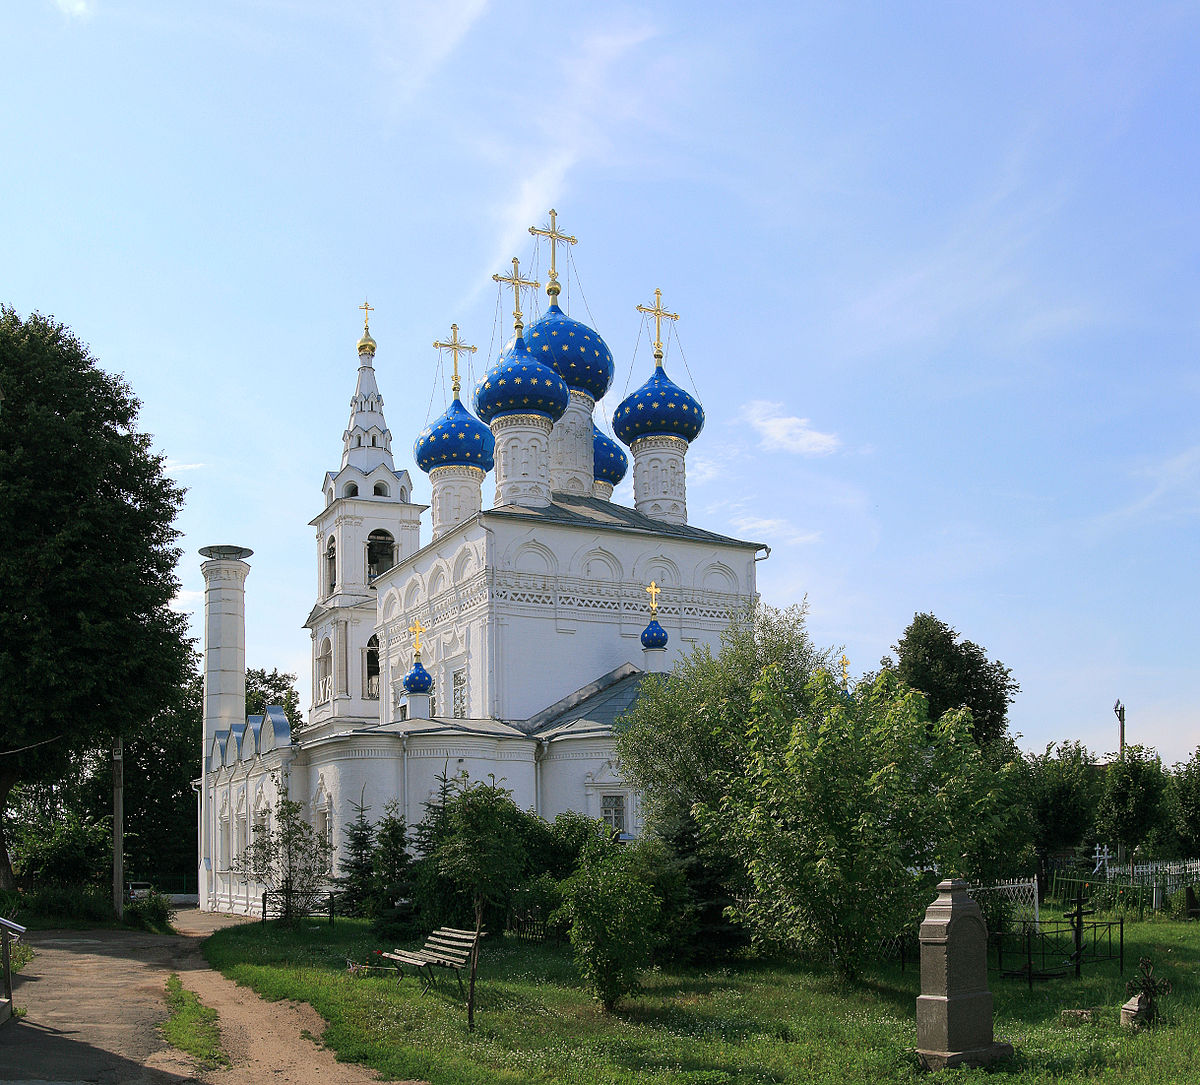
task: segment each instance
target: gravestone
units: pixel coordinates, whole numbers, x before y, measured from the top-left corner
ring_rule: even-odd
[[[937,885],[938,897],[928,908],[920,930],[921,994],[917,1001],[917,1053],[926,1069],[935,1070],[962,1065],[981,1066],[1013,1055],[1012,1045],[993,1041],[993,1000],[987,985],[987,933],[980,907],[969,895],[966,881],[946,880]]]

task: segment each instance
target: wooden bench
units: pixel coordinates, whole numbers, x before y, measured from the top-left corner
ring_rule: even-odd
[[[477,944],[474,931],[443,927],[430,934],[422,949],[414,951],[397,950],[381,953],[382,957],[394,963],[400,979],[403,975],[403,966],[410,966],[418,975],[423,973],[425,982],[422,996],[435,984],[434,967],[454,970],[461,994],[465,994],[462,983],[461,972],[469,963]]]

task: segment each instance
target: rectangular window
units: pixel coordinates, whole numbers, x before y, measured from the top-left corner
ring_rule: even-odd
[[[611,829],[623,834],[626,830],[625,796],[621,794],[603,795],[601,799],[601,818]]]
[[[466,669],[460,669],[453,672],[452,679],[452,695],[453,717],[457,719],[467,719]]]

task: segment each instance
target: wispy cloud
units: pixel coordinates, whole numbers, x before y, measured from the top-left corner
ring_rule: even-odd
[[[82,18],[90,16],[94,11],[94,5],[92,0],[52,0],[54,6],[63,14],[73,18]]]
[[[373,28],[371,35],[381,49],[383,63],[390,73],[394,95],[392,105],[399,108],[407,106],[449,59],[489,6],[489,0],[408,0],[391,11],[393,25],[389,32]]]
[[[182,613],[191,613],[202,603],[204,594],[202,590],[181,589],[171,601],[169,605],[172,610]]]
[[[808,456],[825,456],[837,450],[841,443],[835,434],[823,432],[813,429],[808,419],[785,415],[783,403],[760,400],[749,401],[741,408],[740,417],[751,425],[760,435],[759,446],[766,450],[780,450]]]
[[[1200,445],[1195,445],[1158,462],[1140,467],[1134,474],[1150,483],[1144,495],[1103,517],[1104,521],[1122,520],[1151,513],[1192,514],[1200,511]]]
[[[822,535],[817,531],[803,531],[785,519],[743,516],[734,518],[730,521],[735,529],[754,540],[772,544],[797,545],[813,543],[819,540]]]
[[[167,459],[164,464],[164,471],[168,474],[175,474],[202,469],[208,466],[206,463],[184,463]]]

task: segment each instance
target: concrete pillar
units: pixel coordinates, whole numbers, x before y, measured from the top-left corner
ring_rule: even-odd
[[[432,489],[432,536],[435,540],[461,522],[470,518],[480,512],[482,504],[481,486],[486,473],[480,468],[468,465],[447,465],[433,468],[429,473]]]
[[[668,671],[668,652],[665,648],[643,648],[643,671],[647,673],[664,673]]]
[[[650,435],[634,440],[630,447],[634,461],[634,497],[636,510],[654,519],[676,524],[687,524],[685,461],[688,444],[681,438],[669,435]]]
[[[614,490],[613,484],[604,480],[595,479],[593,485],[592,496],[601,500],[607,501],[611,501]]]
[[[494,418],[490,424],[495,440],[496,507],[512,504],[528,507],[544,508],[552,502],[549,466],[549,440],[553,425],[551,418],[538,414],[509,414]]]
[[[200,567],[205,580],[204,622],[203,711],[204,715],[200,801],[199,907],[208,910],[211,880],[216,869],[215,836],[208,781],[208,758],[215,733],[245,721],[246,676],[244,584],[251,567],[243,560],[254,553],[249,549],[233,546],[210,546],[201,549],[200,554],[207,559]]]
[[[594,470],[593,421],[594,400],[584,392],[571,389],[569,402],[565,412],[553,427],[549,442],[551,487],[553,491],[588,496],[593,492]]]
[[[962,1065],[981,1066],[1013,1055],[1011,1044],[993,1042],[993,1000],[987,985],[987,933],[980,906],[970,897],[966,881],[945,879],[937,886],[938,896],[928,909],[920,928],[921,993],[917,1000],[917,1053],[926,1069],[935,1070]]]

